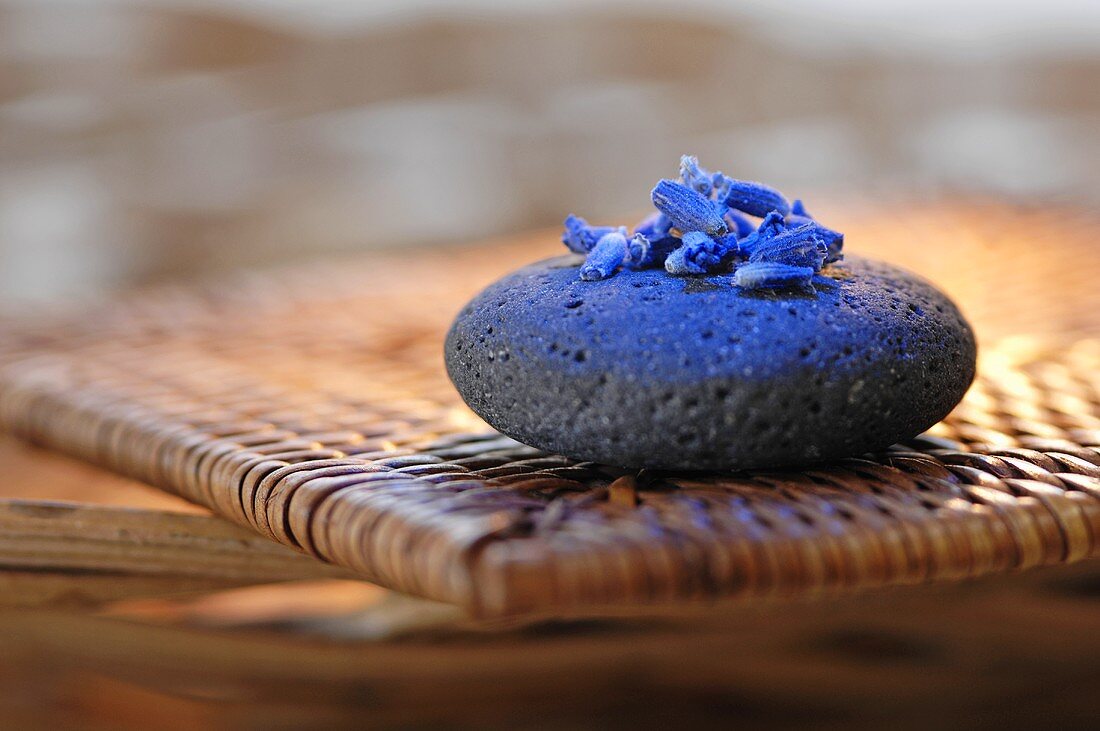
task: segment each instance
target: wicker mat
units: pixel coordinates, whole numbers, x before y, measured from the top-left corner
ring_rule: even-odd
[[[731,474],[637,474],[538,452],[490,432],[462,406],[443,375],[440,340],[451,315],[483,284],[524,261],[558,252],[552,236],[401,258],[391,255],[234,277],[192,288],[159,288],[71,313],[0,318],[0,426],[16,434],[169,490],[269,536],[397,590],[462,605],[482,614],[605,611],[716,596],[802,596],[877,586],[956,579],[1087,558],[1100,552],[1100,269],[1097,256],[1100,220],[1085,214],[981,204],[844,210],[829,217],[847,232],[850,250],[894,261],[929,276],[956,297],[980,334],[980,377],[963,404],[928,435],[880,454],[803,471]]]

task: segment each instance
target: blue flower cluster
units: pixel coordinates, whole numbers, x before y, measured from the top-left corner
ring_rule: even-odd
[[[587,255],[579,274],[583,280],[601,280],[614,275],[620,268],[637,269],[663,267],[672,275],[695,275],[733,271],[735,285],[748,289],[796,287],[810,287],[814,276],[823,266],[842,259],[843,235],[820,224],[811,217],[799,199],[791,203],[778,191],[760,183],[731,179],[720,172],[710,173],[692,156],[681,157],[679,180],[660,180],[650,195],[657,211],[638,224],[631,233],[626,227],[594,226],[572,214],[565,221],[562,242],[573,252]],[[755,225],[750,217],[762,219]]]

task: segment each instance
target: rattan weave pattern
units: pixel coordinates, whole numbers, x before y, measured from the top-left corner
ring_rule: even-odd
[[[805,471],[727,475],[644,473],[639,475],[544,454],[489,432],[460,404],[442,373],[440,337],[451,315],[480,285],[541,251],[555,253],[549,239],[424,255],[411,274],[408,261],[384,256],[223,280],[203,287],[155,289],[74,313],[0,320],[0,427],[179,494],[277,540],[344,566],[388,587],[469,607],[484,614],[624,607],[710,596],[788,596],[965,577],[1087,558],[1100,552],[1100,304],[1096,256],[1100,222],[1088,215],[975,204],[964,208],[928,207],[897,212],[850,211],[844,223],[852,250],[905,264],[945,286],[974,322],[982,344],[979,379],[961,406],[928,435],[888,452]]]

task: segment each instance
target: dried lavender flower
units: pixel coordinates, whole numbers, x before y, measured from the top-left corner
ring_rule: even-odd
[[[790,213],[790,205],[784,196],[778,191],[761,183],[731,179],[729,187],[724,203],[729,207],[754,216],[763,217],[772,211],[777,211],[784,216]]]
[[[822,239],[826,245],[827,250],[824,262],[826,264],[834,263],[844,258],[842,251],[844,243],[844,234],[818,225],[818,234]]]
[[[619,268],[638,269],[663,266],[671,274],[699,274],[729,270],[731,263],[746,261],[751,265],[740,278],[754,287],[784,286],[770,281],[801,281],[805,270],[816,273],[825,265],[842,259],[844,235],[815,222],[800,198],[790,203],[780,192],[764,184],[732,178],[703,168],[696,157],[684,154],[680,160],[681,181],[662,179],[650,193],[657,210],[638,223],[631,236],[625,227],[595,226],[572,214],[565,219],[562,241],[572,252],[588,254],[580,276],[588,281],[611,277]],[[756,227],[749,219],[749,215],[763,219]]]
[[[683,155],[680,160],[680,175],[684,185],[707,197],[711,195],[713,188],[712,174],[700,167],[698,159],[694,156]]]
[[[618,231],[622,227],[604,226],[592,226],[583,218],[571,214],[564,220],[564,228],[561,239],[570,251],[582,254],[587,253],[593,249],[601,237],[611,232]]]
[[[672,222],[665,214],[658,212],[654,212],[641,221],[634,229],[634,233],[643,235],[648,239],[652,240],[668,236],[672,226]]]
[[[734,274],[734,284],[739,287],[750,290],[757,289],[795,287],[812,288],[812,282],[815,270],[811,267],[803,267],[768,261],[759,261],[745,264],[737,268]]]
[[[612,276],[625,259],[627,252],[627,241],[623,231],[613,231],[602,236],[588,255],[584,264],[580,270],[581,280],[590,281],[602,280]]]
[[[798,228],[787,230],[759,241],[748,258],[751,263],[767,262],[784,264],[799,267],[809,267],[814,271],[820,271],[827,254],[826,244],[817,234],[815,224],[809,224]]]
[[[681,246],[669,254],[665,262],[666,271],[672,274],[704,274],[719,268],[732,253],[725,237],[717,241],[699,230],[683,234]]]
[[[665,235],[652,240],[640,233],[635,233],[629,240],[627,244],[627,256],[623,265],[631,269],[641,269],[664,266],[667,256],[682,245],[680,239],[670,235]]]
[[[675,227],[682,232],[700,231],[710,236],[719,236],[727,233],[727,226],[721,214],[716,208],[713,202],[695,190],[675,181],[662,179],[651,193],[652,200],[656,208],[669,217]]]
[[[822,225],[811,218],[793,213],[786,217],[787,224],[793,228],[800,228],[806,226],[812,226],[816,235],[824,242],[827,251],[825,260],[825,264],[836,262],[843,258],[842,252],[844,241],[843,234]]]
[[[742,247],[741,242],[736,233],[732,232],[715,239],[722,254],[723,263],[727,263],[737,258],[747,258],[750,252],[746,249]]]
[[[777,211],[773,211],[764,216],[756,231],[761,234],[763,238],[769,238],[784,232],[788,228],[783,215]]]
[[[731,224],[731,229],[735,232],[739,239],[743,239],[753,233],[756,229],[752,222],[743,214],[732,209],[726,208],[725,217],[727,224]]]
[[[713,198],[724,206],[726,198],[733,180],[727,176],[720,172],[715,172],[712,177]]]
[[[777,211],[773,211],[766,215],[757,228],[741,239],[740,243],[741,249],[749,253],[755,250],[763,242],[785,231],[787,227],[784,216]]]

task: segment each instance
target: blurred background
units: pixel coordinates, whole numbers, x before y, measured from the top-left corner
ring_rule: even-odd
[[[690,152],[732,175],[766,180],[804,197],[950,196],[962,191],[1094,205],[1100,194],[1100,2],[1047,0],[1040,3],[942,0],[668,0],[535,3],[531,0],[144,0],[0,0],[0,302],[31,304],[205,272],[383,247],[455,243],[555,224],[570,210],[598,220],[618,220],[644,208],[653,180],[674,174],[679,153]]]
[[[1100,340],[1088,338],[1026,375],[1016,366],[1038,356],[1030,333],[1080,338],[1095,321],[1090,302],[1061,294],[1096,288],[1087,266],[1064,277],[1065,262],[1100,249],[1087,228],[1052,258],[1052,240],[1075,226],[1080,208],[1100,210],[1100,0],[128,0],[0,0],[0,339],[10,312],[31,311],[128,287],[319,258],[342,260],[369,250],[451,246],[557,226],[570,211],[600,223],[632,223],[657,178],[676,175],[679,155],[691,151],[713,169],[770,183],[821,208],[866,212],[864,204],[956,200],[967,214],[944,228],[940,215],[919,231],[945,232],[934,241],[889,215],[863,228],[863,241],[904,229],[934,282],[959,282],[960,260],[997,263],[962,292],[990,352],[990,372],[1010,373],[977,389],[958,419],[971,441],[998,445],[1002,429],[1056,439],[1067,424],[1096,425],[1097,384],[1087,371]],[[677,623],[580,622],[529,627],[470,627],[459,613],[354,580],[236,588],[222,577],[186,583],[204,559],[184,552],[159,575],[44,570],[33,560],[51,553],[16,529],[39,514],[10,509],[0,539],[35,569],[0,568],[0,696],[0,729],[360,728],[365,721],[405,728],[458,728],[455,717],[525,720],[527,729],[725,726],[852,727],[953,728],[1095,728],[1100,582],[1096,562],[993,579],[806,603],[769,602]],[[362,404],[423,381],[453,397],[440,367],[437,334],[450,316],[437,302],[456,300],[454,287],[401,311],[407,333],[344,313],[323,324],[336,354],[363,341],[327,368],[314,321],[247,340],[278,379],[359,390],[371,353],[391,348],[397,355],[374,373]],[[187,513],[168,525],[169,547],[196,529],[197,507],[80,462],[0,436],[1,500],[43,498]],[[1034,498],[1010,524],[1036,557],[1079,528],[1053,520]],[[440,256],[430,278],[410,265],[354,284],[393,293],[406,275],[425,283],[402,302],[443,281]],[[982,203],[987,197],[1026,205],[1071,204],[1043,219]],[[1012,475],[1049,477],[1045,470],[1014,457],[988,463]],[[231,533],[225,542],[250,566],[260,541]],[[503,271],[519,246],[486,249],[482,260]],[[89,434],[116,435],[114,410]],[[144,533],[117,528],[119,539],[140,545]],[[83,539],[93,525],[78,514],[70,520]],[[1016,242],[1016,255],[974,255]],[[27,595],[42,608],[5,611]],[[1031,232],[1057,216],[1063,228]],[[406,429],[400,415],[384,429]]]

